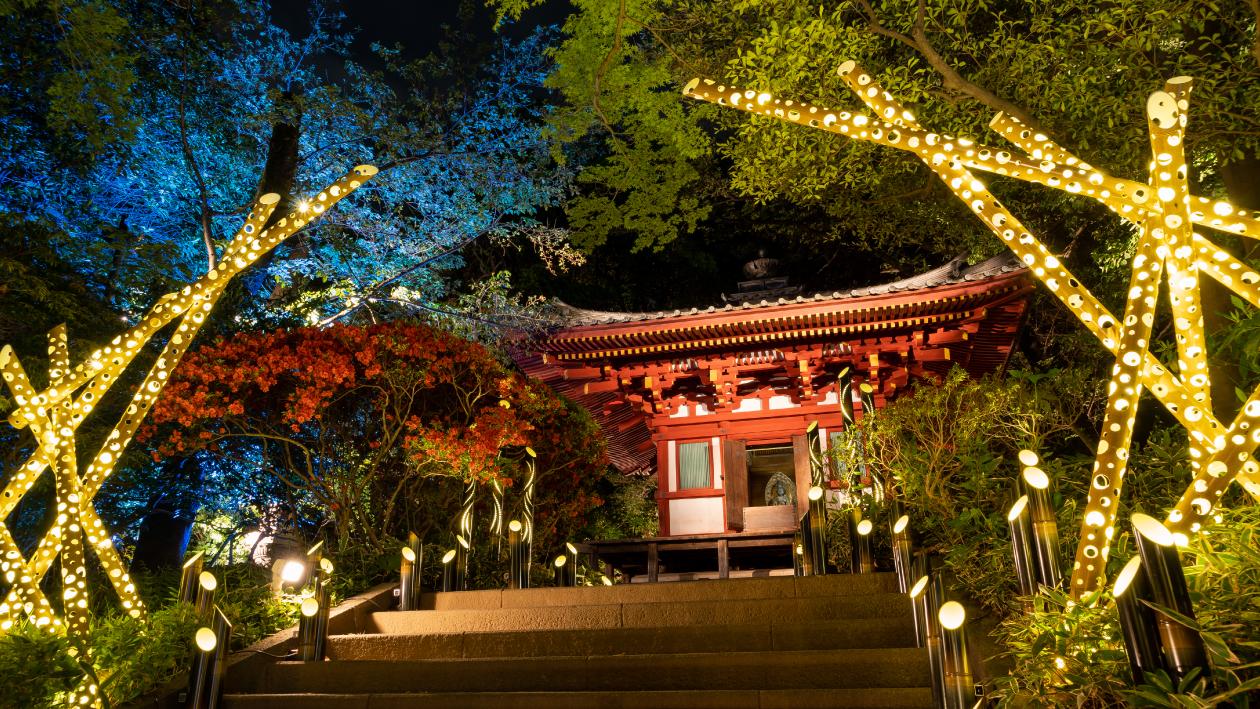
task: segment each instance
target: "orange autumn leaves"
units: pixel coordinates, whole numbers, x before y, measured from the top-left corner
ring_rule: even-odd
[[[229,437],[249,435],[301,441],[336,431],[361,455],[371,456],[387,445],[413,471],[487,482],[493,478],[512,484],[499,456],[503,447],[532,445],[540,453],[540,472],[555,466],[586,474],[607,464],[599,429],[545,387],[504,366],[485,347],[418,323],[395,322],[364,327],[301,328],[264,333],[245,333],[216,341],[189,353],[173,376],[141,437],[152,442],[156,458],[215,448]]]

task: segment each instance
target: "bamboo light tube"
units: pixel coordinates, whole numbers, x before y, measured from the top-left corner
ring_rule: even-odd
[[[208,623],[211,619],[217,585],[217,580],[213,574],[207,571],[202,571],[198,576],[195,606],[195,611],[200,622]]]
[[[453,564],[454,568],[454,590],[459,591],[463,591],[468,589],[468,573],[471,551],[471,542],[463,536],[457,534],[455,550],[456,554]]]
[[[892,525],[892,548],[894,563],[898,582],[899,592],[908,593],[911,586],[911,545],[909,531],[909,515],[898,515]]]
[[[409,546],[403,546],[401,550],[399,597],[399,610],[406,611],[417,610],[415,603],[416,598],[415,585],[417,564],[415,553]]]
[[[1054,588],[1059,587],[1062,581],[1062,572],[1059,563],[1059,539],[1056,514],[1049,496],[1049,477],[1038,467],[1028,466],[1023,469],[1022,478],[1027,493],[1029,516],[1031,523],[1034,566],[1038,582],[1042,585]]]
[[[419,609],[421,596],[423,592],[422,584],[424,560],[423,545],[418,535],[413,532],[409,532],[406,548],[411,550],[413,558],[410,587],[412,596],[409,604],[411,610]]]
[[[314,629],[315,633],[314,641],[315,661],[323,661],[326,656],[329,618],[331,609],[331,600],[329,588],[330,579],[323,577],[317,583],[315,597],[318,602],[318,611],[316,615]]]
[[[454,561],[457,554],[456,549],[450,549],[444,555],[441,560],[442,566],[442,592],[450,592],[456,590],[455,583]]]
[[[855,549],[854,560],[854,573],[874,573],[874,568],[870,534],[873,530],[873,523],[868,519],[863,519],[855,524],[856,537],[852,540]]]
[[[949,601],[941,605],[938,614],[938,619],[941,630],[943,652],[943,677],[945,706],[951,709],[968,709],[974,700],[974,690],[973,679],[968,656],[968,646],[965,627],[966,615],[964,607],[956,601]]]
[[[1153,517],[1138,513],[1131,517],[1136,545],[1153,602],[1193,620],[1195,616],[1174,536],[1166,527]],[[1197,667],[1207,674],[1210,670],[1205,646],[1199,632],[1155,609],[1156,623],[1163,648],[1166,667],[1175,682]]]
[[[926,605],[923,600],[928,590],[929,576],[923,575],[912,585],[908,592],[912,605],[912,613],[914,624],[916,647],[925,647],[926,643],[929,619],[926,613]]]
[[[300,605],[300,614],[297,633],[298,637],[298,651],[299,659],[303,661],[314,661],[321,658],[317,656],[316,638],[318,631],[318,624],[321,607],[320,599],[315,596],[304,598]]]
[[[1153,600],[1140,556],[1133,556],[1118,575],[1112,591],[1116,602],[1123,640],[1130,665],[1135,685],[1144,683],[1146,673],[1165,668],[1163,653],[1154,611],[1142,601]]]
[[[181,577],[178,598],[179,602],[195,603],[197,594],[198,580],[203,568],[204,552],[196,552],[181,566]]]
[[[213,667],[219,645],[219,639],[211,627],[203,626],[195,630],[194,639],[195,648],[192,669],[189,676],[187,704],[193,709],[206,709],[210,708],[209,688],[213,681]]]
[[[803,523],[804,545],[805,554],[803,559],[806,575],[823,575],[827,574],[826,561],[826,551],[825,506],[823,502],[824,492],[820,486],[814,485],[808,489],[808,510]]]
[[[525,554],[523,536],[523,524],[517,520],[512,520],[508,525],[508,545],[509,563],[508,588],[513,589],[528,588],[527,569],[525,561]]]
[[[211,665],[208,693],[207,709],[215,709],[219,706],[222,695],[222,689],[231,641],[232,625],[219,607],[215,606],[213,610],[213,621],[211,626],[216,638],[216,645]]]
[[[939,571],[931,574],[926,589],[921,595],[921,611],[926,622],[924,643],[928,652],[931,687],[935,706],[939,707],[946,706],[945,672],[941,629],[938,614],[946,597],[942,575]]]
[[[1032,525],[1028,511],[1029,495],[1022,495],[1012,506],[1007,515],[1010,532],[1015,572],[1020,595],[1028,598],[1038,591],[1038,582],[1032,548]]]

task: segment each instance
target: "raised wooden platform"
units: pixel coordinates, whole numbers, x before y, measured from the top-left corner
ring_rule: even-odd
[[[606,573],[616,570],[632,580],[654,582],[662,580],[662,575],[697,578],[715,572],[717,578],[729,578],[732,570],[746,571],[792,569],[792,545],[796,529],[781,529],[713,534],[702,534],[587,542],[579,546],[579,551],[603,565]]]

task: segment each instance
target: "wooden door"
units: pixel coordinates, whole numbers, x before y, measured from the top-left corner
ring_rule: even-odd
[[[796,504],[798,521],[808,511],[808,493],[812,483],[811,458],[807,436],[802,434],[792,436],[794,468],[796,485]]]
[[[748,506],[749,498],[746,445],[744,441],[728,440],[724,442],[722,457],[723,483],[725,494],[727,528],[737,531],[744,530],[744,508]]]

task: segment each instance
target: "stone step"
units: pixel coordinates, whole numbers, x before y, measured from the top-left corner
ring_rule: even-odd
[[[836,620],[906,616],[911,613],[910,600],[905,596],[894,592],[863,595],[731,600],[698,600],[694,601],[486,609],[482,610],[394,611],[373,613],[368,620],[369,631],[397,635],[415,635],[447,633],[539,630],[671,627],[700,625],[803,624]]]
[[[783,650],[818,650],[887,647],[913,647],[914,641],[912,617],[902,615],[897,617],[857,619],[786,625],[779,624],[626,628],[613,628],[602,630],[561,630],[403,635],[361,634],[333,636],[329,638],[329,656],[335,660],[412,660],[446,658],[539,657],[560,655],[577,656],[625,654],[671,654],[696,652],[737,652]]]
[[[439,610],[483,610],[487,609],[669,602],[696,600],[736,600],[861,595],[896,592],[896,577],[890,573],[840,574],[811,577],[775,577],[690,581],[651,584],[647,583],[621,584],[611,587],[599,586],[568,588],[549,587],[518,590],[491,590],[425,594],[421,602],[421,608]]]
[[[410,692],[463,692],[473,688],[481,692],[551,692],[570,691],[619,692],[677,690],[844,689],[928,687],[929,677],[926,652],[915,648],[713,653],[493,659],[456,659],[405,661],[374,660],[310,662],[276,662],[250,681],[228,677],[226,690],[230,693],[263,692],[277,694],[317,693],[364,694],[388,694]]]
[[[513,693],[491,692],[338,694],[231,694],[224,696],[221,706],[225,709],[505,709],[646,709],[927,709],[932,706],[930,689],[924,688],[885,688],[874,692],[866,689],[782,690],[633,691],[625,692],[527,692]]]

